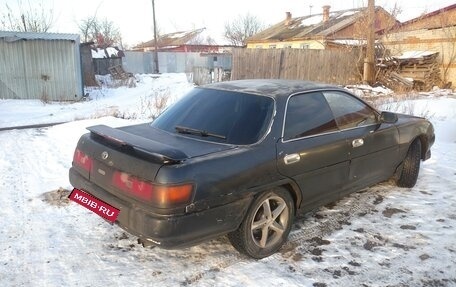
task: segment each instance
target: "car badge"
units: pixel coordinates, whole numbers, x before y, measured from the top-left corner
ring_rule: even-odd
[[[101,153],[101,156],[104,161],[105,160],[106,160],[109,156],[108,152],[104,151]]]

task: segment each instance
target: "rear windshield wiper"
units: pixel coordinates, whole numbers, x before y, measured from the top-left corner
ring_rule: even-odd
[[[175,129],[178,133],[185,134],[199,135],[203,137],[213,137],[221,139],[226,140],[226,136],[221,135],[212,133],[202,130],[185,127],[179,126],[175,126]]]

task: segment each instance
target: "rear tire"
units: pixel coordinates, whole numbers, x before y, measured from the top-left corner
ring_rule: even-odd
[[[291,229],[295,210],[294,202],[291,196],[287,190],[283,188],[276,188],[276,189],[266,192],[255,198],[250,207],[243,222],[237,230],[228,234],[228,238],[235,249],[242,253],[254,258],[259,259],[269,256],[279,250],[286,240]]]
[[[403,163],[403,167],[398,180],[396,184],[400,187],[404,187],[411,188],[416,184],[419,172],[421,159],[421,143],[419,139],[418,139],[413,142],[408,151]]]

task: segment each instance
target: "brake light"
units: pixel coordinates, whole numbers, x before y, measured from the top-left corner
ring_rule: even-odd
[[[149,202],[161,207],[170,207],[190,202],[193,188],[192,184],[174,185],[156,185],[148,181],[143,180],[127,173],[118,171],[115,171],[113,175],[113,182],[114,186],[127,193],[135,197]]]
[[[135,177],[123,172],[115,171],[113,177],[113,183],[116,187],[133,195],[137,197],[142,199],[149,200],[152,196],[153,187],[151,183],[141,180]]]
[[[76,149],[74,153],[73,162],[80,167],[89,172],[90,172],[93,162],[92,158],[91,158],[87,155],[78,149]]]
[[[177,204],[181,204],[190,202],[192,193],[193,186],[190,184],[184,184],[186,185],[166,186],[167,185],[161,186],[155,186],[155,191],[153,194],[153,198],[152,200],[161,206],[165,206],[169,203]]]

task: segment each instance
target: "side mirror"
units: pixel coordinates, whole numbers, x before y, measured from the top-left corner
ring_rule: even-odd
[[[385,111],[381,113],[381,115],[380,119],[382,123],[386,123],[393,124],[397,122],[398,120],[397,114],[391,112],[387,112]]]

